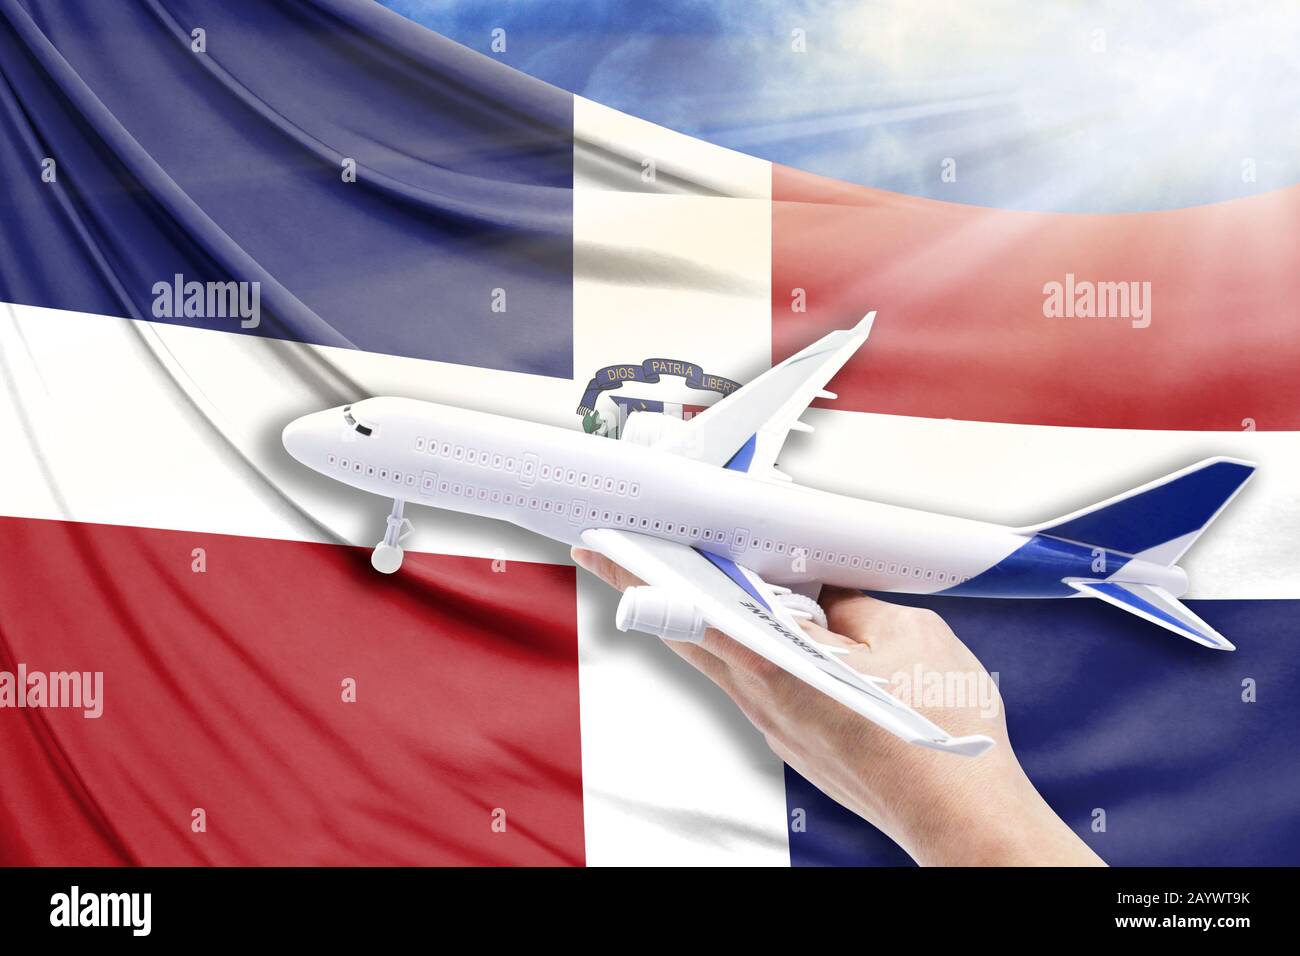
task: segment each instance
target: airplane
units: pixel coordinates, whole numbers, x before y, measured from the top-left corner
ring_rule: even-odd
[[[1005,598],[1094,597],[1206,647],[1231,651],[1235,647],[1178,600],[1189,583],[1177,561],[1252,476],[1254,464],[1229,458],[1210,458],[1136,489],[1055,519],[1020,529],[862,500],[797,485],[775,465],[788,432],[813,430],[798,418],[816,398],[836,398],[823,387],[868,338],[875,311],[850,329],[834,331],[687,421],[646,411],[631,414],[620,439],[400,397],[373,397],[299,418],[283,428],[282,443],[293,458],[326,476],[394,501],[383,538],[371,554],[374,569],[390,575],[403,563],[401,541],[412,529],[403,504],[410,502],[504,520],[547,537],[601,553],[646,583],[623,592],[615,625],[670,640],[699,642],[710,625],[864,717],[918,746],[975,757],[994,744],[986,735],[953,737],[887,691],[888,681],[853,669],[831,648],[807,638],[799,620],[827,621],[815,598],[824,584],[869,591]]]

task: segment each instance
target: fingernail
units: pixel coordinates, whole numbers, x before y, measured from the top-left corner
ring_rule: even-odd
[[[583,548],[575,547],[571,549],[571,557],[574,562],[588,571],[593,571],[595,554],[591,551]]]

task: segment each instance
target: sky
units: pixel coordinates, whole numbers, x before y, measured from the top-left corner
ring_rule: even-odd
[[[458,0],[380,0],[402,15],[523,71],[598,102],[734,149],[815,173],[912,195],[1014,209],[1110,213],[1186,207],[1265,192],[1300,183],[1300,7],[1288,2],[1051,2],[1047,0],[881,0],[855,3],[779,0],[505,0],[491,4]],[[505,52],[490,49],[495,29],[505,30]]]

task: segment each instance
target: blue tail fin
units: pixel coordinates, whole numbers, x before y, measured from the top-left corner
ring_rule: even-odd
[[[1253,463],[1227,458],[1212,458],[1106,501],[1047,523],[1020,530],[1024,533],[1037,533],[1091,546],[1097,546],[1141,557],[1146,560],[1165,565],[1173,565],[1236,494],[1256,469]]]

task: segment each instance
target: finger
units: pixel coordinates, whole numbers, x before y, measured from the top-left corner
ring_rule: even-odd
[[[734,682],[729,679],[729,665],[718,658],[714,651],[718,649],[725,649],[734,642],[715,629],[709,628],[700,644],[678,641],[663,641],[666,645],[728,692]],[[640,586],[645,583],[601,553],[588,549],[575,547],[571,551],[571,558],[578,564],[595,575],[620,592],[631,586]]]
[[[782,668],[767,658],[751,649],[719,629],[710,627],[706,631],[700,647],[724,663],[732,671],[733,678],[740,674],[767,679]]]
[[[856,641],[844,635],[830,630],[821,626],[813,621],[803,620],[799,622],[803,630],[818,643],[836,648],[850,649],[865,646],[860,642]]]
[[[835,657],[855,670],[866,675],[874,675],[875,665],[873,663],[871,646],[867,643],[853,640],[843,635],[828,630],[810,621],[801,621],[801,626],[812,639],[820,644],[844,649],[842,653],[836,653]]]
[[[711,628],[706,630],[705,639],[701,644],[677,641],[663,641],[667,646],[729,694],[733,692],[735,685],[734,674],[730,665],[704,646],[705,642],[715,645],[718,640],[730,640],[720,632]]]
[[[721,685],[721,673],[710,662],[691,652],[698,651],[718,659],[727,667],[754,674],[771,665],[763,658],[715,628],[708,628],[700,644],[666,641],[674,650]],[[644,582],[599,552],[584,548],[574,547],[571,552],[572,560],[619,591],[634,586],[642,586]]]
[[[850,589],[827,587],[820,593],[819,602],[827,616],[829,629],[856,642],[870,646],[873,635],[878,638],[884,629],[882,625],[888,615],[896,613],[897,606]]]
[[[612,587],[621,592],[632,586],[642,586],[644,582],[599,552],[583,548],[576,547],[571,550],[571,557],[578,565],[599,577]]]

